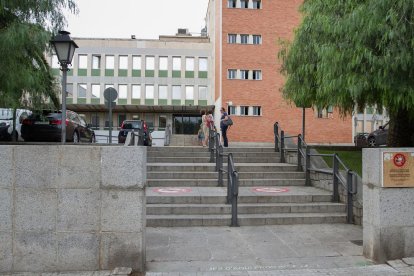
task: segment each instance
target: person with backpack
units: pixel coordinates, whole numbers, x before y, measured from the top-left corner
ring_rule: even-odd
[[[224,147],[228,147],[228,144],[227,131],[230,125],[232,125],[232,122],[226,111],[224,107],[223,106],[220,110],[222,117],[221,115],[220,127],[222,134],[223,141],[223,145]]]

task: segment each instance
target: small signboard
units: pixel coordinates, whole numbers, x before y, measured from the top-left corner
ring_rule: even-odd
[[[383,168],[382,183],[382,187],[395,188],[410,187],[414,187],[414,152],[383,152],[382,160]]]

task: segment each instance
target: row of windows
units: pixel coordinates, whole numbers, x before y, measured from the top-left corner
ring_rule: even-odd
[[[262,39],[261,35],[257,35],[241,34],[228,34],[228,43],[231,44],[253,44],[257,45],[262,43]]]
[[[234,8],[251,9],[261,9],[261,0],[228,0],[227,3],[227,7],[230,8]]]
[[[262,114],[261,106],[228,106],[228,113],[229,115],[244,116],[261,116]]]
[[[242,70],[232,69],[228,69],[228,73],[227,75],[228,79],[232,79],[251,80],[262,80],[262,74],[261,70]]]
[[[128,70],[129,64],[131,61],[132,70],[142,70],[142,56],[138,56],[118,55],[118,69],[123,70]],[[155,70],[155,61],[156,61],[154,56],[145,56],[144,60],[145,64],[144,66],[145,70]],[[78,54],[78,69],[88,69],[88,55]],[[115,55],[105,55],[105,69],[113,70],[115,67]],[[158,70],[168,70],[169,60],[168,56],[162,56],[158,58]],[[102,55],[92,55],[91,68],[94,69],[100,69],[102,65]],[[192,57],[185,57],[185,71],[195,71],[195,62],[196,58]],[[199,57],[198,60],[198,71],[208,72],[208,59],[205,57]],[[172,57],[172,70],[177,71],[181,71],[182,67],[182,57]],[[58,60],[56,55],[52,55],[52,68],[59,68]]]
[[[128,85],[124,84],[118,84],[118,99],[127,99],[130,94],[132,99],[141,99],[144,95],[146,99],[152,99],[156,98],[154,85],[131,85],[129,90]],[[158,85],[158,99],[168,99],[170,93],[172,99],[181,100],[183,91],[182,86],[176,86]],[[103,92],[100,84],[92,84],[90,90],[91,88],[91,98],[101,98]],[[87,98],[88,85],[86,84],[77,84],[77,98]],[[196,88],[193,86],[185,86],[184,95],[186,100],[194,100],[194,93],[196,92]],[[208,95],[208,91],[207,86],[198,86],[198,100],[207,100]],[[73,97],[73,84],[67,84],[67,93],[68,97]],[[115,86],[112,84],[104,84],[104,89]]]

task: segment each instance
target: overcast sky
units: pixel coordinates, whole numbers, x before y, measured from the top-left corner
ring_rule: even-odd
[[[205,24],[204,20],[207,12],[208,0],[76,0],[79,10],[77,15],[67,14],[68,24],[67,29],[73,37],[106,38],[130,38],[131,35],[136,35],[136,39],[158,39],[158,35],[175,35],[178,28],[187,28],[193,33],[199,33]]]

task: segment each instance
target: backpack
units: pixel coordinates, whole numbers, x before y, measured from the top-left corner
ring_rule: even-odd
[[[227,114],[228,119],[224,121],[223,120],[223,124],[226,126],[230,126],[233,125],[233,122],[230,116],[228,115]]]

